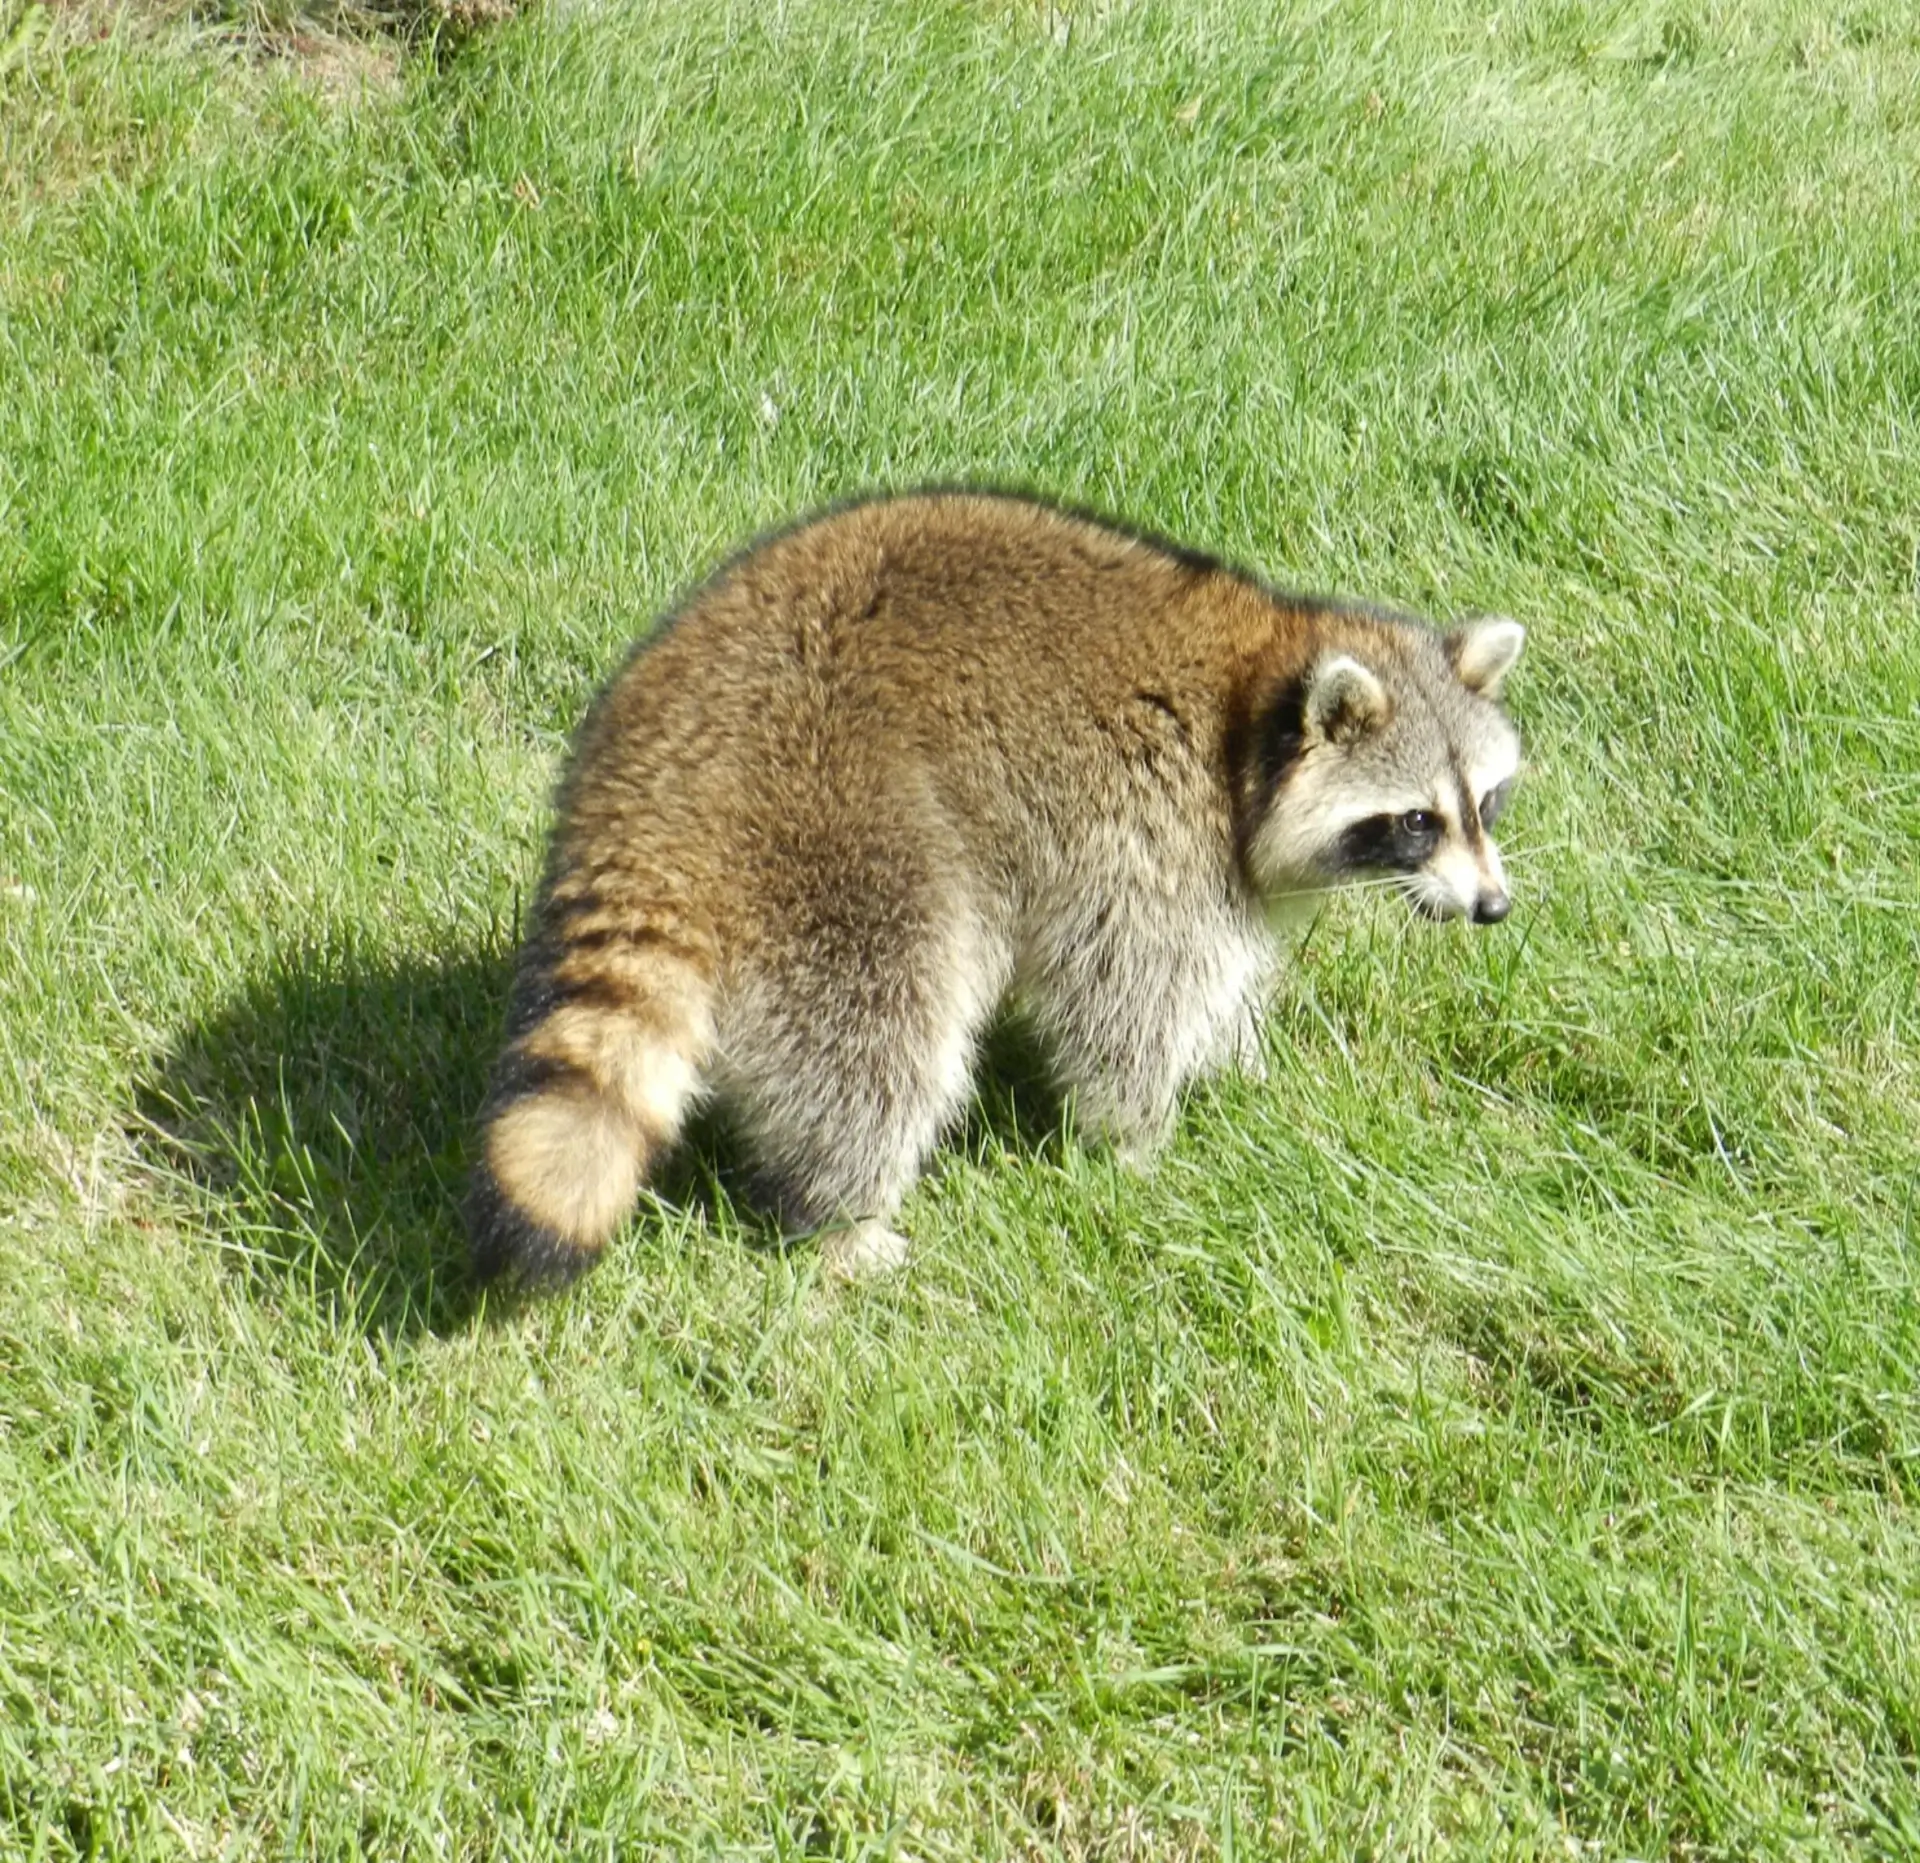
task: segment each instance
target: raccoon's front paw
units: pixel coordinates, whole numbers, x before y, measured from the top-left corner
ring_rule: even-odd
[[[1158,1098],[1096,1089],[1082,1094],[1077,1102],[1082,1131],[1087,1139],[1105,1148],[1126,1170],[1139,1173],[1148,1171],[1172,1134],[1175,1121],[1175,1105],[1171,1090]]]
[[[1151,1173],[1163,1148],[1158,1140],[1117,1142],[1111,1147],[1114,1160],[1131,1176],[1145,1176]]]
[[[826,1233],[821,1243],[824,1272],[838,1281],[852,1282],[876,1278],[904,1268],[909,1254],[908,1239],[875,1219]]]
[[[1116,1129],[1109,1127],[1105,1135],[1112,1155],[1122,1168],[1131,1174],[1144,1176],[1152,1171],[1171,1137],[1173,1122],[1171,1114],[1161,1121]]]

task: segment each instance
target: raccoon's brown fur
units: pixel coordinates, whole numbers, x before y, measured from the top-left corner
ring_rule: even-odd
[[[1447,636],[1374,611],[1283,596],[1197,555],[1018,497],[954,491],[857,504],[760,543],[721,571],[615,675],[580,728],[488,1103],[469,1212],[477,1272],[565,1280],[593,1263],[699,1099],[723,1103],[780,1218],[795,1231],[838,1225],[837,1262],[848,1271],[897,1259],[903,1245],[884,1226],[967,1091],[977,1038],[1003,1003],[1023,1014],[1087,1125],[1142,1153],[1165,1132],[1181,1084],[1206,1065],[1256,1055],[1274,898],[1366,871],[1406,870],[1428,908],[1502,916],[1505,898],[1477,806],[1510,772],[1517,744],[1469,780],[1476,744],[1512,740],[1490,699],[1519,645],[1514,623]],[[1386,844],[1437,806],[1465,880],[1440,884]],[[1343,781],[1382,807],[1341,802]]]

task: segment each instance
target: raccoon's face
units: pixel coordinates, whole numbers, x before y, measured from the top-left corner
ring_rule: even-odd
[[[1490,833],[1507,802],[1521,760],[1518,736],[1495,701],[1501,683],[1520,653],[1525,633],[1518,623],[1496,617],[1443,636],[1392,622],[1354,633],[1352,646],[1323,652],[1300,681],[1276,700],[1261,731],[1260,761],[1269,779],[1264,807],[1247,845],[1255,885],[1272,901],[1356,879],[1395,882],[1420,912],[1437,919],[1467,916],[1480,923],[1498,923],[1510,910],[1504,870]]]

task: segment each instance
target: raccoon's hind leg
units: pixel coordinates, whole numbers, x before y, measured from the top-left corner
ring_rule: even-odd
[[[703,961],[654,929],[588,903],[554,909],[557,922],[530,941],[521,958],[508,1016],[508,1044],[499,1060],[481,1117],[482,1145],[466,1205],[473,1268],[482,1281],[502,1276],[533,1284],[569,1282],[594,1264],[660,1154],[675,1140],[694,1096],[713,1040],[712,995]]]
[[[908,1244],[888,1225],[969,1087],[975,1046],[1001,977],[967,920],[936,905],[938,888],[912,898],[850,884],[822,891],[836,902],[832,923],[819,923],[804,908],[785,920],[784,933],[729,990],[714,1079],[715,1091],[747,1144],[758,1189],[791,1235],[820,1232],[826,1267],[841,1278],[857,1278],[899,1267]]]

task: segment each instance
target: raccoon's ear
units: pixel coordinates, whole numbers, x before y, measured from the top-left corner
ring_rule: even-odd
[[[1391,712],[1386,692],[1376,674],[1350,655],[1336,652],[1322,656],[1309,673],[1304,698],[1302,725],[1307,742],[1351,743],[1383,727]]]
[[[1446,645],[1459,681],[1470,691],[1490,699],[1497,696],[1504,678],[1518,659],[1525,639],[1525,629],[1520,623],[1505,617],[1493,616],[1470,623],[1447,636]]]

